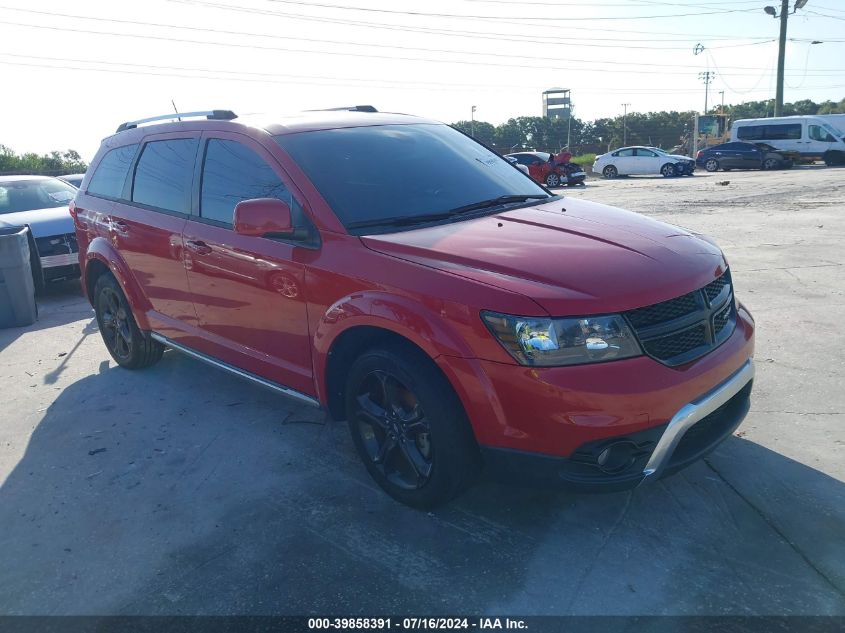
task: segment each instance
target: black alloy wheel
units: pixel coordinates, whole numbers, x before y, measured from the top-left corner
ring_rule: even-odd
[[[152,365],[160,361],[165,347],[140,331],[137,325],[128,302],[118,282],[110,272],[98,277],[94,290],[94,304],[96,316],[101,335],[111,356],[120,366],[131,369],[138,369]]]
[[[357,404],[355,420],[369,459],[387,480],[403,490],[417,490],[427,483],[431,475],[433,464],[433,455],[430,437],[430,425],[416,395],[396,376],[383,370],[374,370],[364,378],[355,397]]]
[[[430,357],[410,343],[397,340],[363,352],[349,367],[344,395],[346,415],[355,447],[371,477],[393,498],[412,507],[427,509],[443,504],[458,495],[472,482],[481,465],[480,456],[473,432],[461,402],[450,383]]]

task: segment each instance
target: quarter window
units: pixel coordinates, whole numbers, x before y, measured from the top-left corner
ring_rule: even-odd
[[[293,207],[291,194],[271,167],[253,151],[238,142],[213,138],[208,142],[203,169],[201,191],[200,216],[232,226],[235,206],[243,200],[259,198],[276,198],[285,202],[292,208],[294,222],[296,226],[296,212]]]
[[[122,197],[124,185],[134,156],[139,144],[133,144],[113,149],[106,153],[99,163],[88,185],[87,193],[110,198],[118,198]]]
[[[189,207],[190,189],[197,143],[197,139],[174,139],[150,142],[145,145],[136,168],[132,196],[134,202],[174,212],[186,213]]]

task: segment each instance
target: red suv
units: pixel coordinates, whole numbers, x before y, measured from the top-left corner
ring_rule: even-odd
[[[311,112],[263,125],[244,124],[227,110],[183,115],[182,122],[149,124],[173,115],[124,124],[102,144],[73,203],[85,292],[93,305],[105,344],[118,365],[134,369],[154,364],[167,346],[348,420],[357,450],[373,478],[394,498],[417,507],[432,507],[457,495],[482,468],[505,479],[562,484],[576,489],[618,490],[674,472],[705,454],[733,432],[748,410],[753,371],[753,319],[734,295],[728,264],[719,248],[707,238],[623,210],[553,195],[499,156],[447,125],[411,116],[378,113],[370,109]]]

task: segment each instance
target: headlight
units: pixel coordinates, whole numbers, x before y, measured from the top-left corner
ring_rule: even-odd
[[[641,355],[641,350],[631,330],[620,315],[574,318],[519,317],[484,311],[481,316],[490,331],[503,346],[520,364],[536,366],[561,366],[590,363],[621,359]]]

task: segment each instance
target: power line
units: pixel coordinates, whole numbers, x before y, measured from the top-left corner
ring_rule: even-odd
[[[102,35],[125,38],[131,38],[238,48],[253,50],[272,50],[307,54],[371,58],[378,59],[463,65],[537,69],[535,64],[507,64],[495,62],[475,61],[455,59],[442,59],[388,55],[379,55],[371,53],[358,53],[346,51],[319,51],[279,46],[265,46],[253,44],[245,44],[176,38],[157,35],[122,33],[110,31],[96,31],[65,26],[61,27],[29,24],[0,20],[0,24],[5,24],[37,29]],[[658,67],[664,69],[668,67],[689,69],[687,65],[674,65],[613,61],[604,62],[593,60],[568,57],[560,61],[576,62],[586,64],[608,64],[614,66]],[[676,72],[665,70],[650,70],[629,69],[624,71],[631,74],[659,74],[690,75],[692,71],[687,70]],[[621,72],[615,68],[585,68],[583,69],[573,69],[593,72]],[[822,73],[845,73],[845,70],[810,71],[815,76],[826,76]],[[738,76],[756,76],[758,73],[732,73]],[[734,67],[741,70],[761,70],[756,68],[746,67]]]
[[[133,64],[118,62],[106,62],[95,60],[65,60],[61,58],[30,56],[22,56],[0,52],[0,56],[14,56],[20,58],[59,62],[53,63],[19,62],[0,59],[0,64],[15,66],[135,75],[143,75],[218,81],[232,81],[256,83],[317,85],[329,87],[343,85],[361,87],[358,82],[379,82],[380,80],[362,78],[290,75],[265,73],[246,73],[257,77],[245,77],[243,72],[226,70]],[[418,84],[428,90],[432,86],[439,86],[447,89],[454,88],[460,91],[469,88],[474,90],[489,87],[498,90],[511,90],[515,87],[530,90],[538,89],[543,86],[512,86],[501,84],[489,85],[455,84],[428,82],[383,80],[384,85],[371,87],[405,90]],[[662,94],[697,93],[698,90],[670,88],[672,89],[628,89],[625,93],[648,94],[658,95]],[[82,67],[61,63],[66,61],[104,65],[125,66],[130,68],[104,68]],[[618,90],[608,89],[606,90],[580,90],[581,94],[617,94]],[[829,85],[819,86],[807,86],[800,90],[812,90],[824,88],[845,88],[845,84]],[[221,76],[212,74],[196,75],[187,73],[191,71],[205,73],[225,73],[233,76]],[[767,88],[755,92],[768,92]],[[151,72],[155,70],[163,70],[168,72]],[[171,69],[185,72],[169,72]]]
[[[549,56],[540,57],[506,53],[489,53],[451,49],[442,49],[427,47],[415,47],[387,44],[351,42],[351,41],[276,35],[271,34],[200,27],[89,16],[17,8],[0,5],[0,9],[31,14],[108,23],[184,30],[208,33],[265,38],[277,40],[289,40],[343,45],[429,52],[438,52],[468,55],[528,59],[543,61],[549,61]],[[588,46],[607,48],[638,48],[650,50],[687,50],[689,46],[675,47],[633,46],[626,44],[613,45],[584,42],[575,39],[572,44],[579,47]],[[770,39],[765,41],[713,47],[718,48],[741,47],[768,43],[776,40]],[[569,38],[561,38],[563,44]],[[619,40],[607,38],[610,42]],[[628,40],[632,41],[652,41],[650,40]],[[594,40],[603,38],[590,38]]]
[[[469,15],[434,13],[411,11],[405,11],[367,7],[353,7],[342,5],[324,3],[306,2],[302,0],[267,0],[276,3],[303,6],[382,14],[401,15],[430,18],[435,17],[454,19],[459,19],[507,21],[515,20],[520,21],[561,21],[566,22],[579,21],[614,20],[653,19],[698,16],[733,13],[744,13],[754,11],[756,9],[726,9],[708,12],[701,12],[642,16],[610,16],[588,17],[554,17],[550,16],[534,17],[510,16]]]
[[[556,44],[559,40],[559,34],[545,36],[534,33],[528,34],[518,34],[522,39],[513,39],[513,33],[468,31],[433,27],[404,26],[355,20],[306,15],[246,7],[241,7],[202,0],[167,0],[179,4],[204,6],[208,8],[302,20],[378,29],[411,32],[478,39],[493,39],[497,41],[511,41],[536,43],[541,40]],[[626,30],[578,26],[579,31],[589,31],[619,33],[628,36],[632,33],[652,35],[678,35],[674,32]],[[698,37],[705,37],[709,39],[734,40],[738,37],[727,37],[722,34],[709,34],[699,33]],[[771,39],[767,36],[739,36],[745,39]],[[558,27],[550,26],[548,28],[553,29]]]

